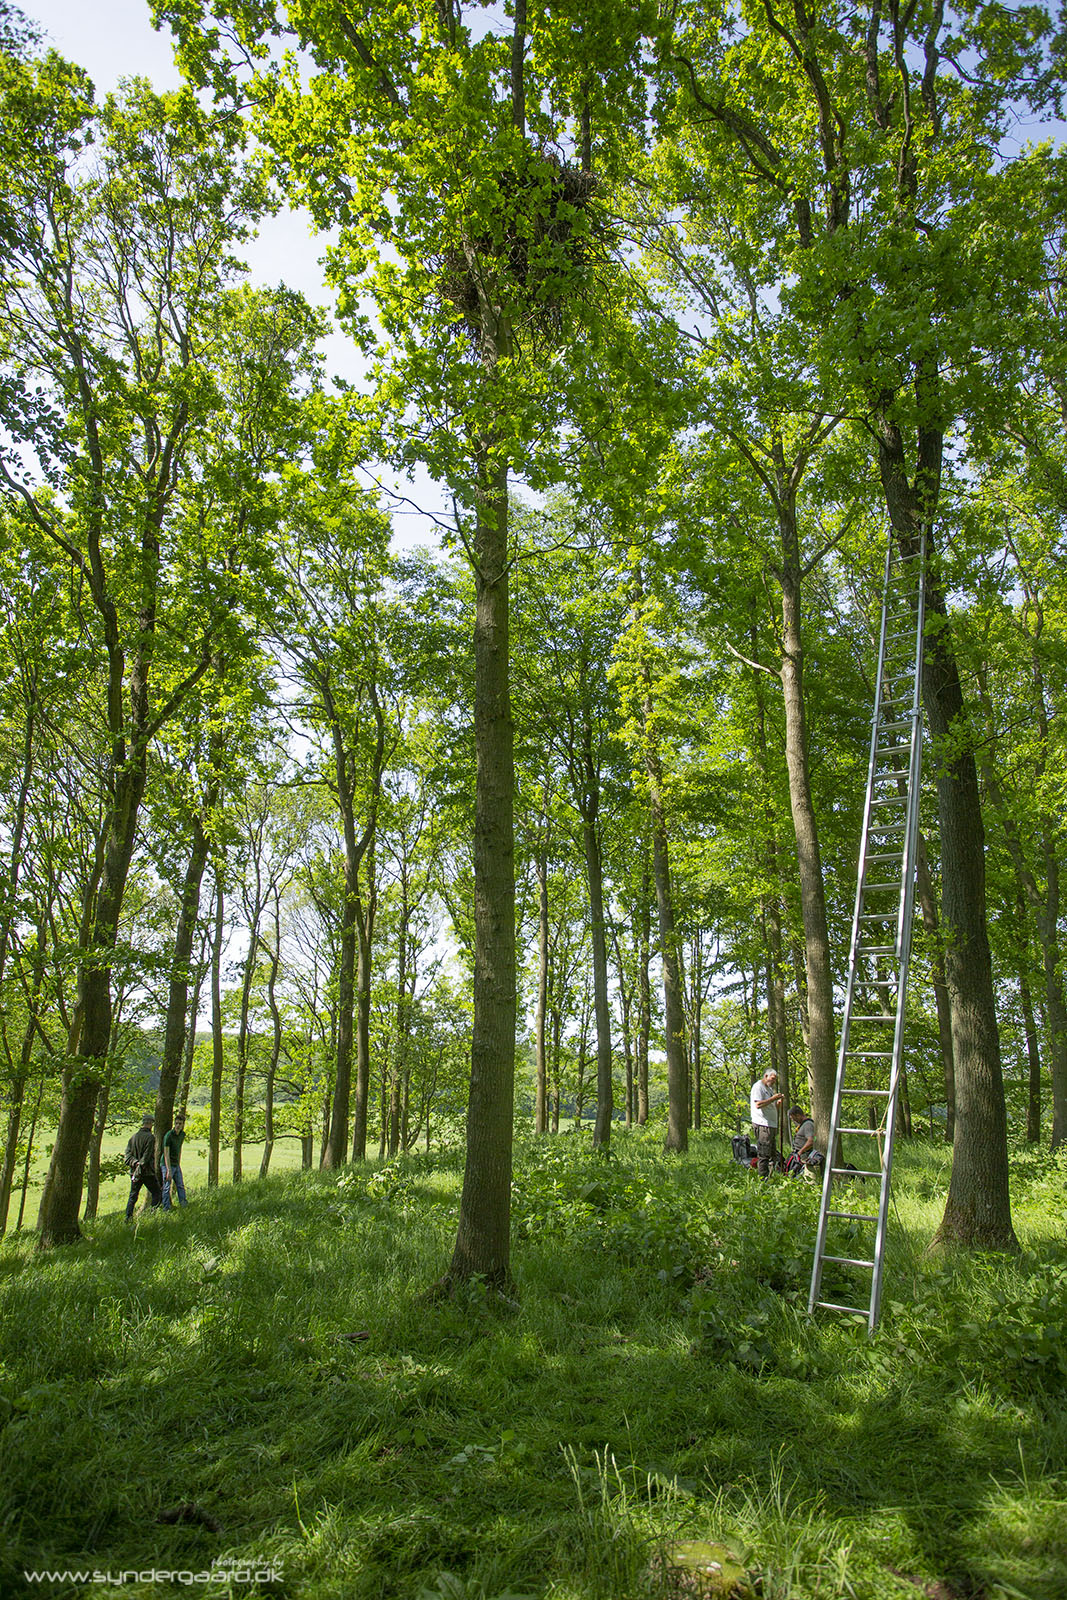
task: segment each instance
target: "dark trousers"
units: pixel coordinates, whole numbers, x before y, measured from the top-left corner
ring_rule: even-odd
[[[771,1165],[775,1164],[776,1150],[776,1129],[768,1127],[757,1126],[753,1129],[756,1135],[757,1151],[757,1170],[759,1177],[768,1178]]]
[[[143,1185],[147,1189],[151,1198],[151,1208],[160,1206],[162,1198],[161,1188],[157,1172],[144,1172],[142,1176],[132,1181],[130,1194],[126,1210],[126,1219],[131,1220],[136,1202]]]

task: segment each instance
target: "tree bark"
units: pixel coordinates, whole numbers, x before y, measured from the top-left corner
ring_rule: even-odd
[[[804,940],[811,1109],[817,1147],[828,1150],[836,1070],[832,977],[823,873],[817,823],[811,790],[809,746],[805,707],[800,555],[793,494],[785,479],[784,463],[779,458],[777,504],[782,557],[782,679],[785,725],[786,760],[791,811],[796,842]]]
[[[945,1210],[935,1242],[993,1249],[1018,1249],[1012,1225],[1008,1182],[1007,1123],[986,914],[985,840],[972,735],[952,643],[947,606],[937,575],[932,530],[940,475],[942,439],[936,424],[936,394],[917,385],[921,413],[929,419],[919,427],[915,484],[908,482],[902,436],[895,422],[883,415],[876,419],[880,471],[889,518],[902,555],[917,553],[925,525],[928,538],[927,619],[922,668],[923,700],[934,753],[941,837],[942,911],[947,932],[945,970],[950,1002],[956,1091],[956,1112],[952,1172]]]
[[[634,919],[638,986],[638,1028],[636,1046],[637,1080],[637,1122],[640,1127],[647,1123],[649,1112],[649,1046],[651,1030],[651,992],[649,980],[649,966],[651,951],[651,888],[647,848],[643,853],[639,897]]]
[[[0,1167],[0,1236],[6,1231],[15,1169],[17,1161],[19,1132],[27,1077],[25,1072],[21,1072],[11,1083],[8,1096],[8,1116],[2,1167]],[[33,1033],[32,1024],[27,1027],[26,1034],[32,1045]]]
[[[684,986],[675,920],[666,821],[662,799],[662,771],[658,754],[651,737],[651,700],[647,697],[644,703],[645,766],[649,787],[653,864],[661,953],[668,1088],[668,1125],[665,1141],[665,1150],[681,1153],[688,1149],[688,1054],[685,1037]]]
[[[476,778],[474,832],[475,954],[474,1002],[465,1168],[456,1241],[448,1275],[452,1282],[480,1274],[490,1285],[510,1282],[510,1211],[516,1011],[514,843],[513,806],[514,780],[513,730],[509,689],[508,496],[507,465],[488,439],[482,445],[474,536],[475,615],[474,625]]]
[[[627,979],[623,955],[617,927],[612,922],[611,929],[616,962],[625,1073],[625,1126],[630,1129],[635,1119],[635,1082],[631,1025],[631,1012],[633,997],[632,989]]]
[[[157,1159],[163,1135],[173,1126],[174,1106],[184,1054],[186,1038],[191,956],[198,918],[201,884],[208,857],[209,846],[201,815],[198,811],[193,818],[189,857],[185,874],[172,952],[163,1048],[155,1109],[155,1128]]]
[[[946,1107],[945,1141],[952,1144],[955,1124],[955,1071],[952,1039],[950,1003],[945,975],[944,953],[939,924],[936,895],[930,870],[928,849],[924,835],[920,832],[917,845],[916,883],[924,929],[931,947],[931,971],[936,1011]]]
[[[274,1108],[275,1085],[282,1044],[282,1024],[280,1011],[277,1002],[276,988],[280,962],[280,911],[277,891],[275,897],[274,932],[273,946],[269,952],[270,962],[270,972],[268,980],[268,1001],[272,1022],[272,1042],[265,1089],[264,1146],[259,1175],[261,1179],[267,1177],[275,1139]]]
[[[256,914],[250,929],[250,940],[243,970],[237,1043],[237,1067],[235,1079],[234,1110],[234,1142],[232,1154],[232,1180],[235,1185],[243,1180],[243,1151],[245,1092],[248,1062],[249,1020],[251,993],[259,944],[259,907],[257,901]]]
[[[368,889],[366,903],[357,895],[356,910],[359,939],[356,981],[356,1086],[353,1112],[352,1161],[365,1160],[370,1086],[370,1028],[373,942],[377,905],[374,841],[372,836],[366,854]]]
[[[548,1099],[546,1033],[549,969],[548,827],[546,794],[543,838],[539,842],[536,867],[538,882],[538,984],[535,1020],[535,1133],[540,1136],[548,1131]]]
[[[599,781],[592,768],[591,753],[587,747],[587,773],[586,808],[583,825],[592,942],[594,1015],[597,1044],[597,1106],[593,1140],[594,1146],[607,1147],[610,1141],[614,1107],[613,1088],[613,1060],[608,989],[606,932],[603,897],[603,867],[599,825]]]
[[[115,762],[116,776],[103,868],[91,919],[90,943],[95,959],[82,962],[79,973],[79,1021],[74,1024],[78,1039],[69,1041],[70,1064],[64,1068],[59,1124],[42,1195],[38,1221],[38,1249],[76,1241],[80,1237],[79,1218],[87,1153],[92,1136],[98,1091],[105,1076],[111,1036],[112,1012],[109,966],[104,963],[115,947],[123,898],[135,840],[137,819],[146,781],[147,754],[143,741],[129,757],[121,740],[122,759]],[[132,694],[136,703],[147,700],[147,682],[138,679],[135,666]],[[147,723],[147,704],[135,724]]]
[[[1028,1071],[1027,1142],[1033,1144],[1039,1143],[1041,1135],[1041,1065],[1033,1003],[1027,972],[1029,949],[1024,945],[1020,952],[1019,980],[1020,1002],[1023,1018]]]
[[[224,935],[224,894],[220,869],[216,866],[214,935],[211,956],[211,998],[212,1070],[210,1098],[207,1184],[210,1188],[218,1186],[220,1167],[221,1107],[224,1060],[221,976],[222,951]]]
[[[359,942],[357,923],[358,880],[352,871],[352,859],[346,855],[344,878],[344,893],[339,942],[337,1042],[334,1085],[329,1130],[324,1146],[321,1165],[325,1169],[340,1168],[347,1160],[351,1090],[351,1074],[355,1023],[356,967]],[[366,1129],[364,1123],[363,1140],[365,1150]]]
[[[86,1201],[82,1220],[91,1220],[97,1216],[99,1193],[102,1140],[106,1129],[108,1106],[110,1095],[110,1081],[106,1081],[101,1087],[98,1098],[93,1134],[90,1146],[86,1190]]]

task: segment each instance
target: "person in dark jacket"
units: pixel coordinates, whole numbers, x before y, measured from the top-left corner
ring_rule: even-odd
[[[148,1189],[152,1208],[160,1206],[162,1197],[160,1183],[156,1169],[155,1146],[152,1115],[146,1112],[139,1130],[132,1136],[127,1145],[124,1159],[130,1171],[131,1189],[126,1210],[126,1221],[131,1220],[136,1202],[142,1186]]]

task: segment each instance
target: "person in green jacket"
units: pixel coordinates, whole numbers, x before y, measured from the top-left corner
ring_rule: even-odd
[[[162,1191],[162,1206],[164,1210],[172,1210],[171,1195],[172,1184],[176,1191],[179,1203],[184,1206],[187,1202],[181,1167],[181,1150],[185,1135],[184,1130],[184,1114],[179,1112],[173,1126],[162,1138],[161,1157],[163,1178]]]

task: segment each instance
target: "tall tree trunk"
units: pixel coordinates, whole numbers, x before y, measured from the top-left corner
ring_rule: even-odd
[[[651,886],[647,848],[643,853],[639,901],[635,915],[635,940],[637,953],[638,1005],[638,1027],[636,1052],[637,1066],[637,1123],[641,1127],[647,1123],[649,1112],[649,1049],[651,1030],[651,992],[649,978],[649,965],[651,954]]]
[[[704,978],[702,933],[698,930],[694,936],[690,978],[692,999],[691,1008],[691,1061],[690,1074],[692,1126],[699,1131],[702,1125],[702,1061],[701,1057],[702,1035],[703,986]]]
[[[1025,947],[1020,953],[1019,980],[1020,1002],[1023,1017],[1028,1071],[1027,1142],[1034,1144],[1040,1142],[1041,1128],[1041,1065],[1033,1003],[1027,973],[1029,950]]]
[[[98,1098],[93,1134],[90,1146],[86,1190],[86,1199],[82,1220],[91,1220],[97,1216],[99,1194],[102,1140],[106,1129],[108,1108],[110,1093],[110,1078],[101,1087]]]
[[[268,981],[268,1001],[272,1022],[271,1050],[266,1081],[264,1123],[264,1146],[259,1175],[261,1179],[267,1177],[275,1139],[274,1108],[275,1085],[282,1044],[282,1022],[277,1000],[276,989],[280,963],[280,913],[279,896],[276,888],[274,910],[274,934],[273,945],[270,951],[270,971]]]
[[[585,1072],[588,1055],[588,1034],[590,1015],[589,992],[587,987],[584,993],[579,1022],[579,1038],[576,1071],[575,1110],[574,1130],[581,1130],[585,1100]]]
[[[786,1108],[790,1105],[788,1030],[787,1026],[780,889],[776,887],[763,897],[762,913],[767,959],[767,987],[768,1029],[771,1065],[777,1070]],[[772,795],[771,762],[766,729],[766,701],[763,672],[756,670],[753,675],[753,689],[756,706],[756,748],[762,780],[762,805],[765,833],[766,870],[769,884],[776,886],[781,883],[775,812]],[[759,631],[753,604],[753,616],[750,626],[750,648],[754,662],[759,657]]]
[[[210,957],[205,961],[208,940],[210,936],[205,928],[202,938],[200,954],[197,963],[192,995],[189,1005],[180,1081],[176,1102],[176,1112],[184,1117],[187,1112],[197,1034],[197,1022],[204,979],[210,970]]]
[[[1008,1188],[1007,1122],[986,916],[985,837],[971,732],[953,648],[947,606],[937,574],[932,535],[941,465],[942,437],[933,419],[920,423],[915,485],[907,481],[902,434],[891,418],[876,418],[880,470],[887,509],[900,552],[908,556],[918,552],[925,525],[930,546],[927,574],[927,617],[922,673],[923,700],[934,753],[941,836],[942,911],[947,932],[945,966],[951,1013],[956,1092],[956,1119],[950,1187],[936,1242],[996,1249],[1017,1249]],[[938,410],[934,376],[927,375],[925,387],[917,385],[921,417],[934,419]]]
[[[112,1021],[110,969],[100,957],[114,950],[136,832],[138,814],[145,787],[147,755],[142,743],[135,754],[118,761],[102,874],[92,914],[90,945],[95,959],[83,963],[79,972],[79,1023],[75,1023],[78,1039],[69,1041],[68,1064],[64,1069],[60,1116],[38,1217],[38,1249],[76,1241],[80,1237],[79,1218],[86,1159],[93,1129],[97,1095],[106,1073]],[[142,683],[132,690],[136,700],[147,699],[147,685]]]
[[[811,791],[809,746],[806,717],[801,592],[802,573],[793,489],[787,482],[780,441],[775,441],[778,475],[777,509],[782,553],[782,681],[785,724],[786,761],[791,812],[796,840],[804,942],[811,1107],[817,1147],[828,1150],[836,1071],[832,978],[824,883],[816,817]]]
[[[211,999],[212,1070],[210,1098],[207,1183],[209,1187],[216,1187],[219,1181],[220,1163],[221,1110],[224,1058],[221,975],[222,953],[224,937],[224,893],[220,868],[216,866],[214,934],[211,955]]]
[[[668,1125],[665,1141],[665,1150],[682,1153],[688,1149],[688,1052],[685,1038],[684,983],[675,919],[666,818],[662,800],[663,782],[661,763],[653,738],[651,697],[647,695],[643,705],[644,761],[648,781],[654,881],[656,893],[664,1002],[665,1049],[667,1060],[668,1099]]]
[[[329,1130],[322,1154],[322,1168],[331,1169],[343,1167],[348,1154],[349,1119],[351,1092],[351,1074],[355,1021],[355,974],[359,944],[357,908],[359,888],[348,862],[346,862],[339,949],[337,1038],[334,1085]]]
[[[617,927],[612,922],[611,929],[618,977],[617,984],[620,1003],[621,1027],[625,1074],[625,1124],[628,1129],[632,1126],[635,1118],[635,1082],[631,1026],[632,990],[628,983],[620,940]]]
[[[6,886],[0,897],[0,983],[5,973],[11,932],[15,924],[18,902],[18,890],[27,805],[33,773],[38,684],[37,675],[35,670],[29,688],[23,739],[23,760],[13,817]]]
[[[936,896],[929,864],[929,853],[924,835],[920,831],[917,844],[916,883],[924,929],[931,949],[931,977],[935,1000],[946,1109],[945,1139],[949,1144],[953,1142],[955,1121],[955,1073],[952,1038],[950,1004],[945,974],[944,953],[939,924]]]
[[[190,850],[184,879],[172,952],[162,1056],[155,1108],[155,1127],[157,1159],[163,1136],[173,1124],[175,1100],[183,1061],[188,1021],[188,1006],[191,958],[199,911],[201,884],[208,857],[209,843],[200,812],[193,816]]]
[[[548,1126],[548,1100],[546,1032],[549,968],[548,827],[546,788],[544,835],[539,844],[536,867],[538,879],[538,984],[535,1020],[535,1134],[546,1134]]]
[[[14,1176],[18,1153],[18,1144],[27,1075],[22,1070],[11,1083],[8,1093],[8,1115],[2,1166],[0,1170],[0,1236],[6,1231]],[[33,1030],[31,1023],[25,1031],[32,1046]]]
[[[613,1061],[608,986],[606,933],[603,896],[603,867],[599,823],[599,777],[593,766],[591,750],[591,731],[587,728],[585,754],[586,784],[583,824],[593,963],[593,994],[597,1052],[597,1106],[593,1140],[595,1147],[609,1146],[614,1107],[613,1086]]]
[[[36,944],[32,964],[32,986],[28,997],[28,1012],[15,1071],[8,1094],[8,1121],[2,1169],[0,1167],[0,1236],[6,1231],[10,1203],[18,1152],[18,1145],[25,1089],[28,1080],[33,1047],[36,1036],[36,1010],[43,984],[45,966],[46,930],[43,924],[38,927]]]
[[[356,1090],[354,1101],[352,1152],[353,1162],[365,1159],[370,1082],[370,1030],[373,942],[377,903],[374,843],[372,837],[366,854],[368,886],[366,903],[357,897],[357,924],[359,937],[356,994],[357,998],[356,1063]]]
[[[259,946],[259,912],[258,907],[250,932],[250,940],[243,971],[237,1044],[237,1067],[235,1079],[234,1110],[234,1142],[232,1154],[232,1180],[235,1185],[243,1179],[243,1153],[245,1094],[247,1074],[251,992]]]
[[[798,1011],[802,1037],[807,1055],[810,1063],[810,1032],[803,952],[798,942],[794,938],[791,942],[791,956],[795,986],[797,995]]]
[[[411,912],[406,874],[401,874],[401,902],[398,931],[398,944],[396,1024],[397,1028],[389,1100],[389,1127],[388,1152],[390,1156],[395,1156],[402,1146],[401,1122],[403,1087],[410,1043],[410,1008],[408,990],[408,937]]]
[[[43,1070],[38,1081],[38,1087],[27,1140],[22,1172],[20,1202],[15,1232],[20,1232],[22,1228],[29,1186],[29,1176],[38,1122],[45,1084],[45,1075]]]
[[[487,440],[483,446],[474,540],[475,618],[474,630],[476,779],[474,833],[475,954],[473,1022],[465,1168],[456,1241],[448,1276],[459,1281],[480,1273],[492,1285],[510,1281],[510,1203],[516,1014],[514,848],[513,803],[514,781],[513,730],[509,690],[509,639],[507,467],[497,448]],[[494,339],[494,355],[505,353]]]

